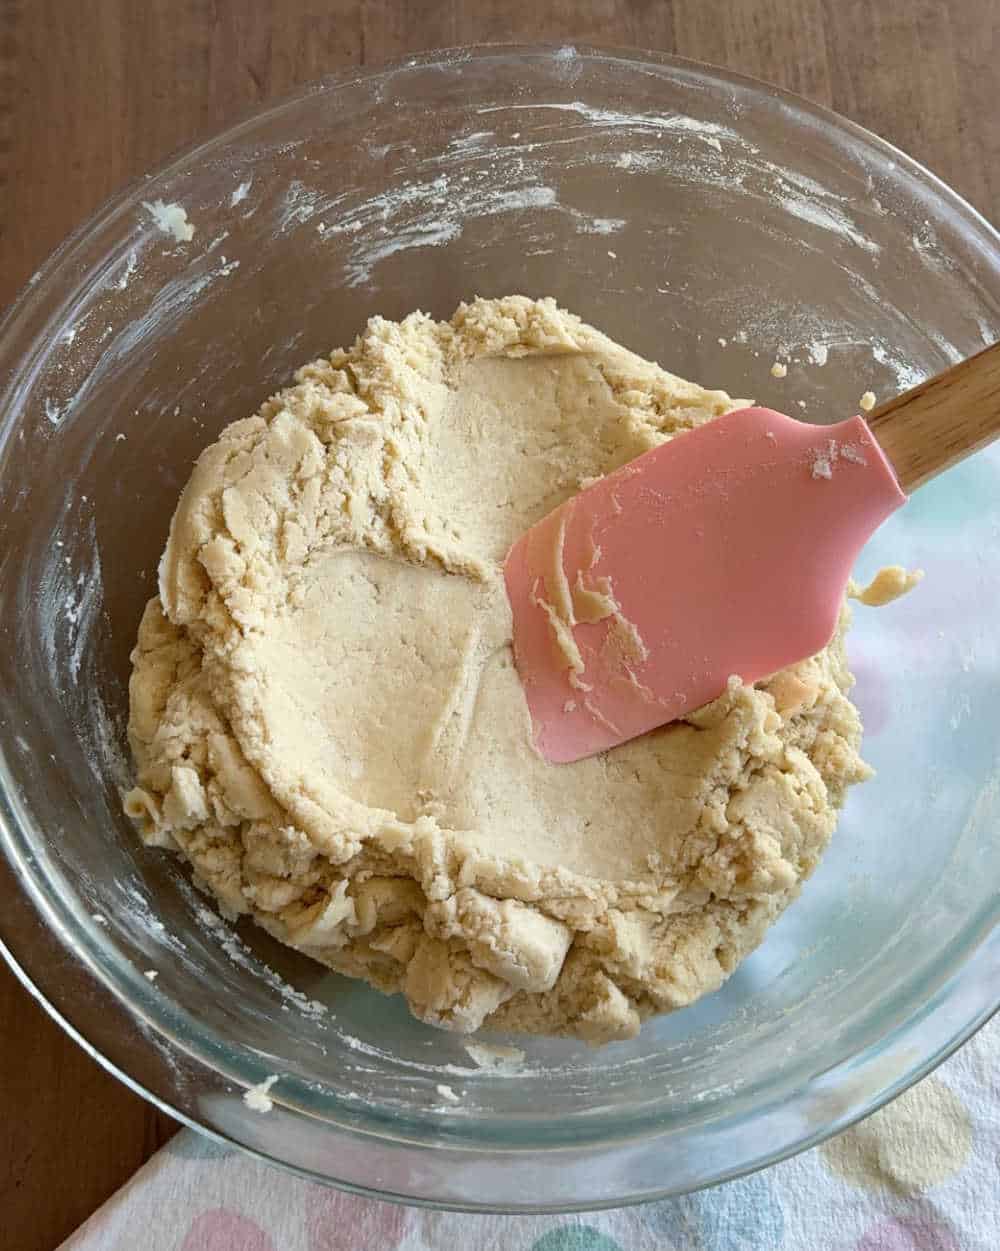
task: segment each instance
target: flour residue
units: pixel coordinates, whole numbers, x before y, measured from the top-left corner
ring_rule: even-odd
[[[833,461],[829,451],[816,450],[810,454],[811,464],[811,474],[814,479],[824,479],[828,480],[832,478],[832,471]]]
[[[734,127],[677,113],[636,112],[596,107],[578,99],[480,107],[476,112],[484,118],[521,111],[533,115],[531,131],[509,133],[485,127],[451,137],[442,152],[418,160],[414,166],[431,174],[425,179],[401,177],[385,191],[357,203],[350,192],[319,190],[300,178],[291,180],[277,208],[275,228],[279,234],[309,223],[321,239],[352,240],[342,271],[350,288],[371,284],[376,268],[385,260],[408,251],[441,247],[458,240],[471,220],[492,215],[546,209],[571,215],[580,234],[609,235],[625,228],[626,219],[588,212],[559,200],[556,189],[538,176],[545,163],[535,153],[553,159],[555,148],[565,149],[564,167],[612,163],[633,172],[666,170],[678,181],[744,194],[746,180],[765,177],[771,181],[771,200],[798,218],[874,255],[879,248],[851,215],[849,202],[807,176],[767,161]],[[639,142],[626,153],[612,147],[594,152],[591,141],[593,129],[633,133]],[[549,255],[548,234],[541,238],[526,237],[526,255]],[[642,137],[655,138],[655,146],[643,146]],[[401,145],[383,145],[380,156]]]
[[[79,681],[84,649],[90,640],[103,604],[103,584],[100,557],[95,542],[89,567],[80,570],[65,603],[64,610],[69,644],[68,667],[71,679],[75,683]],[[94,530],[92,521],[89,529]]]
[[[143,206],[150,215],[154,224],[161,233],[171,236],[177,243],[188,242],[194,238],[195,227],[188,219],[186,209],[178,203],[166,203],[161,199],[151,202],[143,201]]]
[[[885,339],[874,338],[870,341],[871,353],[875,361],[891,372],[894,378],[894,387],[897,392],[904,392],[918,385],[926,379],[928,372],[902,358],[898,350],[888,343]]]
[[[704,121],[680,114],[626,113],[619,111],[592,107],[581,101],[565,102],[540,102],[517,105],[505,105],[481,107],[477,111],[480,115],[485,114],[523,110],[548,110],[576,114],[589,123],[608,128],[662,133],[667,132],[684,132],[701,139],[739,139],[737,133],[730,128],[717,123]]]
[[[44,631],[40,640],[53,682],[58,686],[57,676],[68,670],[71,688],[62,687],[65,694],[77,694],[81,671],[103,604],[103,579],[93,516],[84,510],[82,516],[78,505],[87,503],[70,490],[66,494],[61,523],[53,534],[48,560],[41,573],[38,593],[44,607]],[[80,566],[74,570],[74,558],[68,554],[70,537]]]
[[[622,218],[611,218],[589,217],[585,214],[574,214],[580,220],[577,228],[582,234],[610,235],[621,230],[626,226],[626,220]]]
[[[298,179],[290,181],[277,214],[276,231],[283,234],[290,226],[307,222],[319,211],[323,204],[328,202],[320,191],[309,187]]]
[[[441,246],[457,238],[461,233],[461,226],[455,222],[442,222],[437,224],[419,225],[404,228],[372,246],[359,249],[355,259],[351,260],[345,268],[348,286],[354,288],[362,285],[370,279],[372,269],[382,261],[402,251]]]
[[[955,261],[941,250],[939,239],[931,223],[926,218],[910,238],[914,252],[922,264],[929,269],[943,273],[955,269]]]
[[[459,155],[466,155],[476,149],[480,149],[486,146],[488,140],[494,137],[495,132],[491,130],[477,131],[466,135],[458,136],[449,141],[448,148],[450,152]]]
[[[855,466],[866,466],[868,462],[863,451],[857,444],[848,442],[839,443],[833,438],[826,440],[826,447],[810,450],[809,457],[812,478],[830,481],[838,463],[842,461]]]
[[[763,174],[771,181],[770,198],[792,216],[839,237],[873,255],[880,251],[879,245],[867,235],[849,211],[849,201],[808,176],[768,160],[733,127],[685,115],[644,112],[632,113],[590,106],[582,101],[542,102],[511,106],[488,106],[477,110],[481,114],[524,109],[542,114],[547,111],[575,114],[593,127],[675,139],[676,145],[636,146],[627,151],[590,154],[589,163],[599,164],[609,160],[617,169],[635,172],[667,171],[677,180],[734,192],[744,191],[748,179]],[[581,136],[546,141],[546,147],[577,142]],[[885,216],[872,203],[868,208],[876,215]],[[690,140],[701,146],[692,148]]]
[[[782,196],[781,203],[784,210],[802,221],[848,239],[857,246],[870,253],[875,254],[879,252],[879,246],[860,231],[856,224],[842,209],[794,194]]]
[[[830,352],[836,351],[845,357],[844,366],[863,376],[873,362],[890,376],[879,387],[890,393],[902,393],[919,384],[930,372],[914,364],[904,349],[882,336],[862,332],[857,324],[833,314],[823,314],[807,305],[791,305],[761,300],[759,290],[748,285],[734,287],[725,292],[707,294],[701,302],[712,308],[719,322],[737,317],[743,325],[730,342],[747,347],[755,343],[769,344],[780,358],[822,367],[829,359]],[[936,344],[942,353],[951,356],[944,344]],[[870,296],[877,303],[877,292]],[[924,338],[934,338],[921,331]]]
[[[459,238],[467,222],[485,216],[558,208],[555,189],[546,185],[496,186],[489,180],[467,181],[441,175],[427,181],[406,183],[351,207],[343,206],[333,222],[325,220],[323,234],[346,234],[352,238],[351,252],[344,268],[347,287],[355,288],[371,281],[373,270],[384,260],[407,250],[441,246]],[[322,210],[326,219],[339,206],[301,192],[297,192],[294,221],[305,221]]]
[[[115,289],[119,291],[125,291],[127,288],[132,277],[136,270],[138,262],[138,257],[135,249],[131,249],[128,253],[121,274],[112,284]]]
[[[496,1072],[513,1072],[521,1069],[525,1060],[525,1053],[522,1049],[512,1046],[467,1042],[462,1045],[478,1068]]]
[[[818,367],[822,367],[826,365],[828,360],[828,346],[824,343],[816,342],[807,345],[807,353],[810,362]]]
[[[318,1001],[312,1000],[286,983],[272,970],[260,961],[218,914],[192,896],[195,918],[211,935],[233,962],[265,980],[290,1006],[294,1006],[307,1017],[315,1020],[328,1014],[328,1006]]]

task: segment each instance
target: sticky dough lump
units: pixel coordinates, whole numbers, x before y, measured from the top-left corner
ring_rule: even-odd
[[[138,779],[125,804],[148,842],[178,850],[231,918],[247,913],[275,937],[333,969],[404,996],[418,1019],[449,1030],[497,1029],[576,1036],[597,1043],[632,1037],[645,1017],[687,1005],[720,985],[800,890],[828,843],[847,787],[869,775],[858,753],[861,734],[840,632],[824,652],[753,687],[733,679],[723,696],[687,718],[590,760],[550,767],[536,754],[514,662],[501,564],[511,540],[588,481],[741,403],[666,373],[548,301],[514,297],[463,304],[447,323],[416,312],[398,324],[375,317],[352,346],[306,366],[254,416],[229,426],[201,456],[178,505],[160,567],[159,594],[146,608],[133,657],[129,726]]]

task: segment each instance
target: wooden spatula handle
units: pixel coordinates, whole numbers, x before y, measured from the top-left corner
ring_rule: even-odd
[[[903,491],[909,492],[1000,436],[1000,343],[996,343],[874,410],[865,420],[892,464]]]

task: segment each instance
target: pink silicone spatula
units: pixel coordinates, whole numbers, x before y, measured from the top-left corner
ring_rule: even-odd
[[[593,755],[676,719],[720,695],[732,674],[750,683],[819,651],[832,637],[853,562],[871,534],[919,485],[1000,435],[1000,343],[885,404],[871,414],[824,427],[805,424],[766,408],[751,407],[729,413],[633,460],[564,503],[514,542],[505,562],[505,581],[513,613],[515,660],[529,706],[536,747],[549,762],[562,763]]]

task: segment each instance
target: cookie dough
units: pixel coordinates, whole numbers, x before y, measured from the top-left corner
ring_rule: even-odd
[[[178,506],[132,659],[130,734],[139,777],[124,803],[148,842],[178,850],[231,918],[247,913],[277,938],[330,967],[405,997],[417,1018],[445,1029],[472,1032],[481,1027],[576,1036],[597,1043],[634,1036],[645,1016],[685,1006],[720,985],[797,894],[831,837],[846,788],[870,773],[858,755],[861,733],[840,633],[822,653],[751,687],[733,678],[722,697],[688,717],[596,758],[550,767],[532,749],[528,713],[513,662],[501,563],[511,540],[588,481],[741,403],[666,373],[545,300],[514,297],[463,304],[448,323],[415,313],[398,324],[374,317],[352,347],[306,366],[254,416],[231,426],[202,454]]]
[[[922,570],[907,571],[900,565],[891,565],[881,568],[865,587],[859,587],[852,581],[848,589],[848,596],[870,607],[880,607],[890,603],[911,591],[923,580],[924,574]]]

